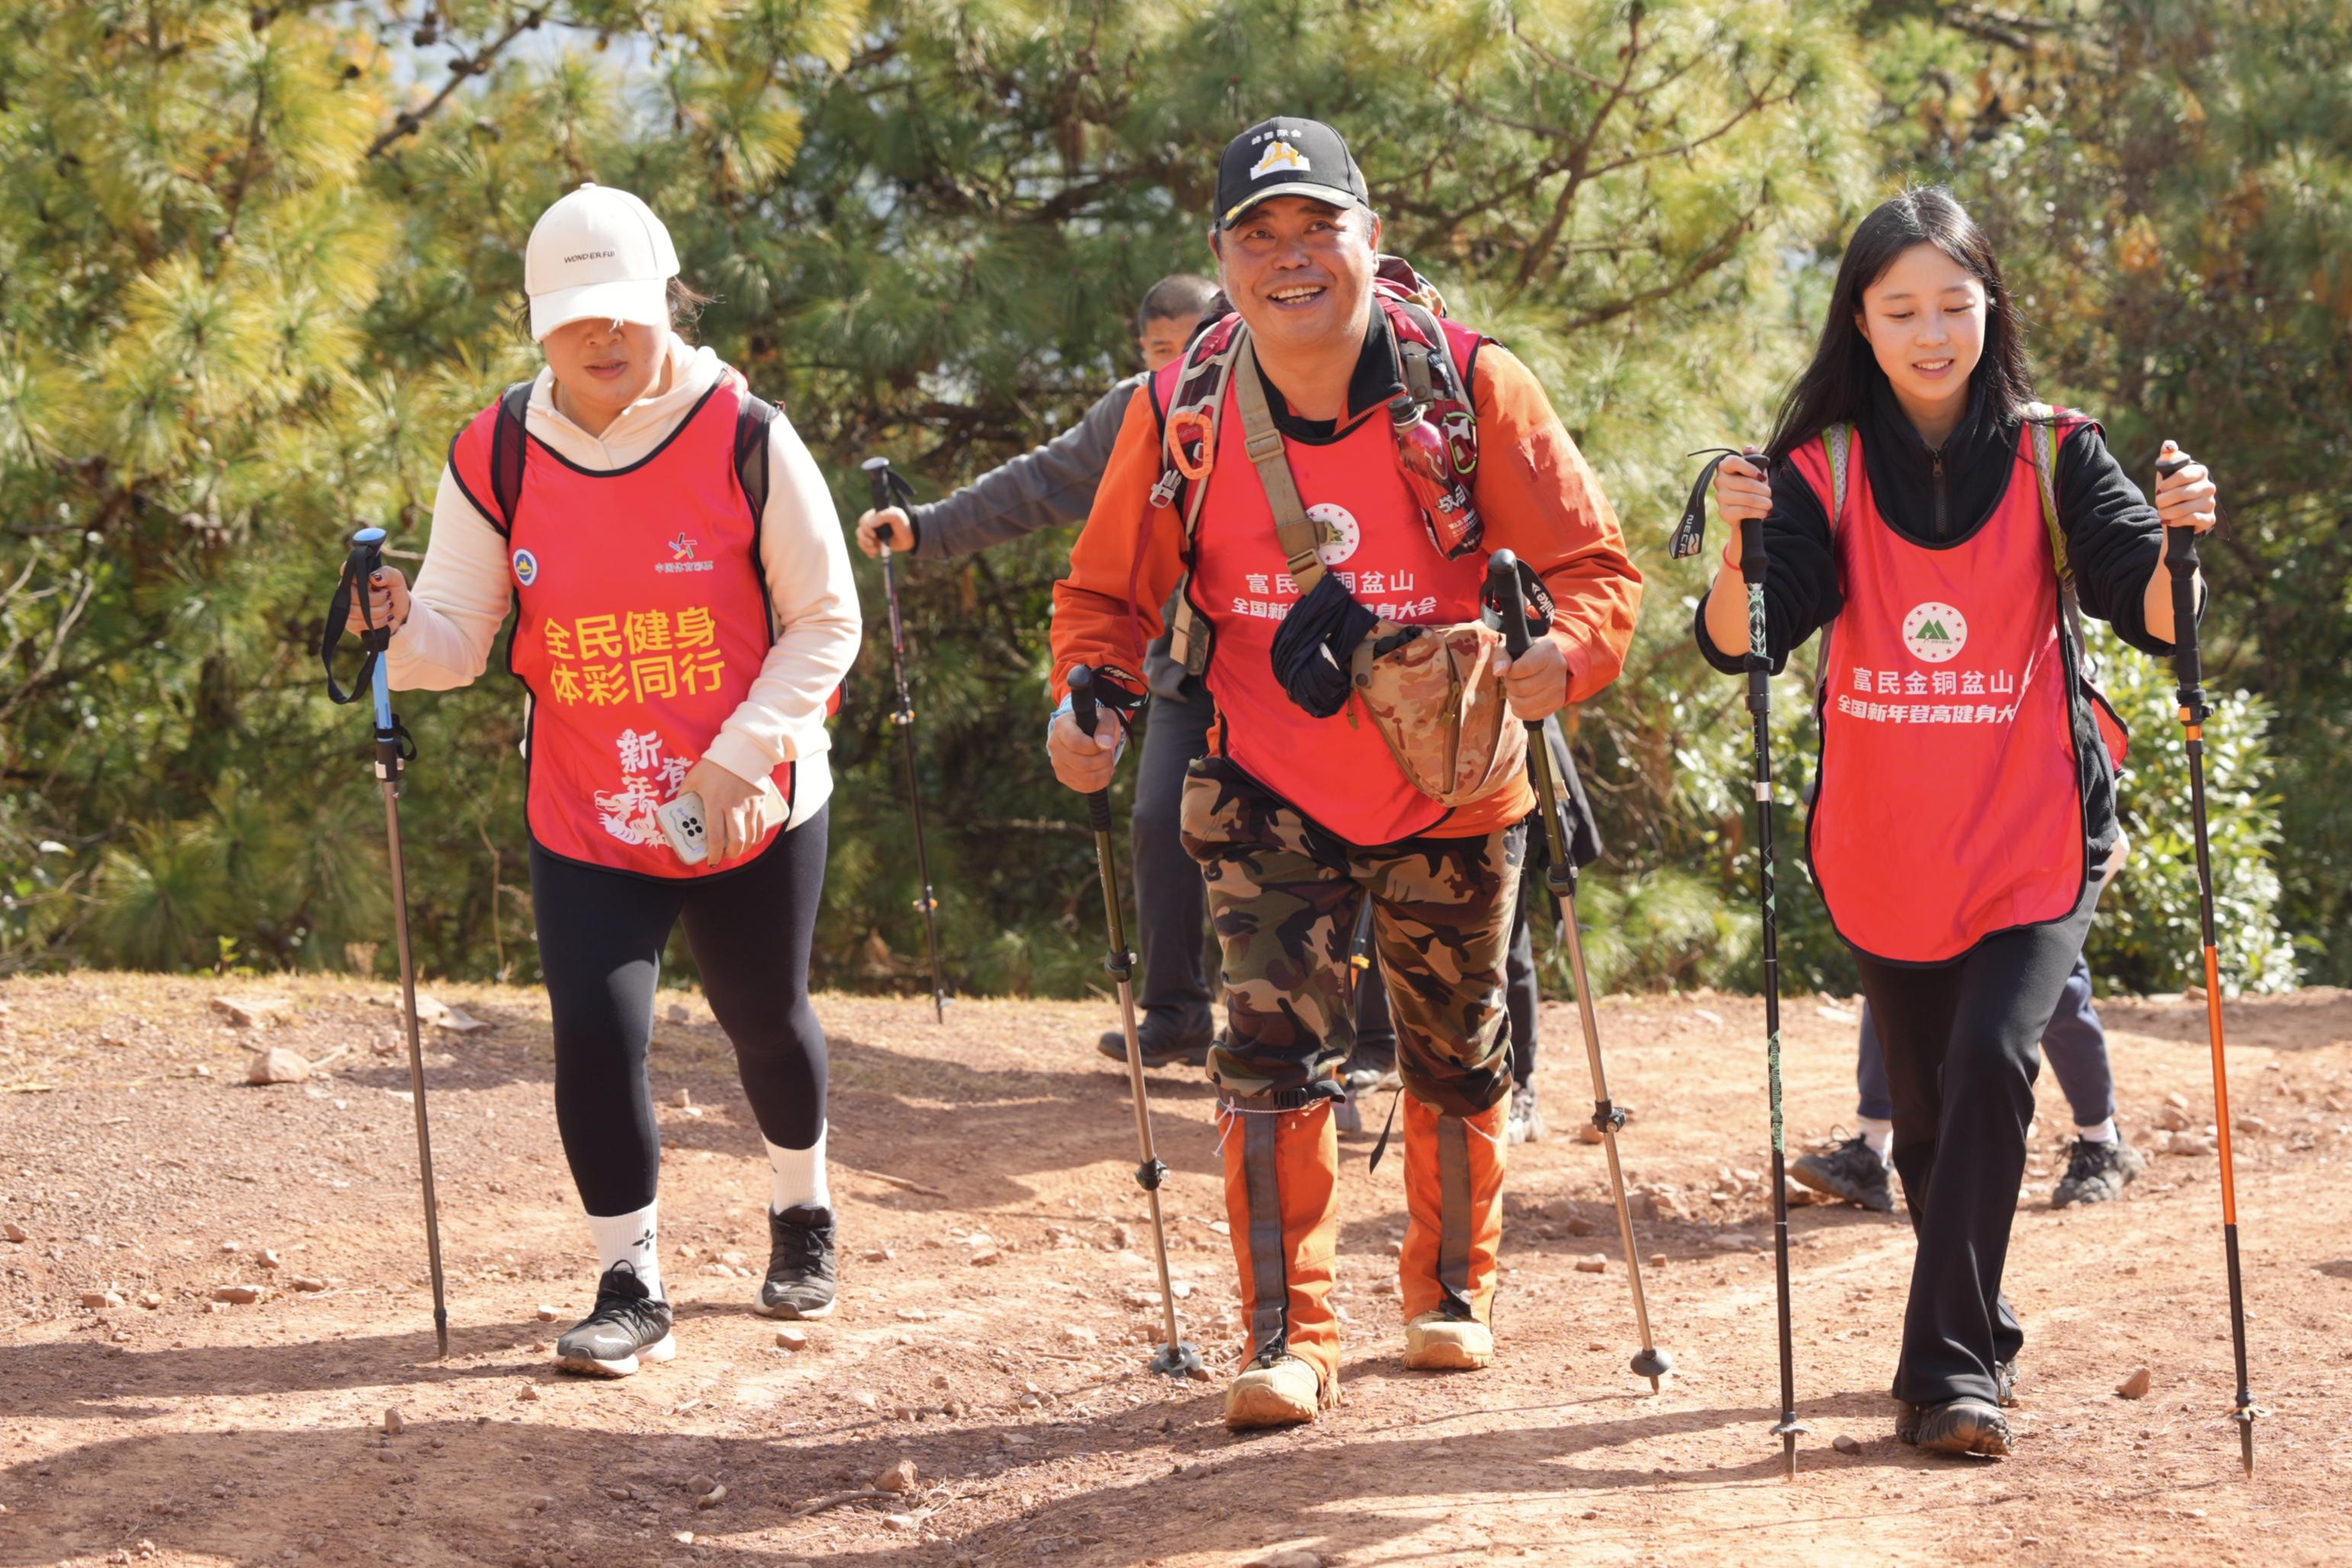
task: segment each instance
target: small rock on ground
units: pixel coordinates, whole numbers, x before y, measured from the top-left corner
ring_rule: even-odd
[[[1606,1256],[1599,1253],[1578,1259],[1574,1266],[1578,1272],[1599,1273],[1605,1272],[1608,1267]]]
[[[234,1284],[216,1287],[212,1293],[212,1301],[235,1304],[250,1304],[260,1301],[262,1293],[258,1288],[247,1285]]]
[[[283,1047],[272,1047],[256,1054],[249,1061],[247,1073],[248,1083],[257,1085],[302,1082],[310,1076],[310,1065],[303,1055]]]
[[[1323,1568],[1323,1560],[1316,1552],[1301,1548],[1287,1548],[1269,1552],[1250,1560],[1244,1568]]]
[[[774,1340],[778,1347],[787,1351],[797,1352],[805,1350],[809,1343],[806,1333],[801,1329],[788,1327],[777,1330]]]
[[[382,1429],[388,1436],[398,1436],[404,1428],[404,1418],[397,1407],[389,1407],[383,1410],[382,1416]]]
[[[2136,1400],[2144,1397],[2150,1390],[2152,1384],[2152,1375],[2149,1368],[2143,1366],[2134,1371],[2116,1389],[2116,1394],[2123,1398]]]
[[[1832,1439],[1832,1448],[1840,1453],[1850,1455],[1860,1454],[1863,1446],[1858,1440],[1849,1435],[1840,1434]]]
[[[902,1458],[878,1474],[874,1483],[877,1490],[897,1493],[907,1493],[914,1491],[918,1485],[916,1466],[910,1458]]]

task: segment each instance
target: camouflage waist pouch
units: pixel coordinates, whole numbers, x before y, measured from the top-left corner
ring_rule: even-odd
[[[1500,632],[1475,621],[1446,625],[1401,626],[1385,621],[1354,650],[1351,685],[1409,782],[1420,792],[1450,808],[1468,804],[1506,787],[1524,768],[1527,727],[1510,712],[1496,666],[1505,644]]]

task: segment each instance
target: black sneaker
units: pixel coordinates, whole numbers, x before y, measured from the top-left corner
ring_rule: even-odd
[[[2052,1208],[2105,1202],[2119,1197],[2125,1188],[2145,1167],[2145,1158],[2118,1133],[2114,1140],[2095,1143],[2078,1138],[2071,1145],[2066,1174],[2053,1187],[2051,1201]]]
[[[594,1311],[559,1339],[556,1349],[559,1370],[589,1375],[620,1377],[635,1374],[644,1361],[667,1362],[675,1355],[671,1307],[665,1301],[654,1300],[629,1262],[617,1262],[600,1278]]]
[[[1894,1207],[1890,1166],[1862,1137],[1857,1136],[1799,1157],[1789,1167],[1789,1176],[1806,1187],[1881,1213],[1892,1213]]]
[[[1139,1026],[1139,1051],[1145,1068],[1160,1068],[1179,1065],[1205,1068],[1213,1036],[1210,1030],[1155,1029],[1156,1016],[1148,1016]],[[1116,1029],[1105,1031],[1098,1039],[1097,1049],[1103,1056],[1124,1066],[1127,1059],[1125,1030]]]
[[[2011,1433],[1999,1406],[1974,1397],[1965,1396],[1917,1410],[1913,1434],[1906,1439],[1926,1451],[1958,1456],[1995,1458],[2008,1454]]]
[[[829,1316],[835,1308],[837,1290],[836,1223],[831,1210],[806,1205],[768,1214],[772,1248],[766,1276],[753,1307],[764,1316],[808,1321]]]
[[[1534,1084],[1530,1082],[1514,1087],[1507,1124],[1508,1144],[1516,1145],[1544,1140],[1548,1135],[1548,1129],[1540,1112]]]

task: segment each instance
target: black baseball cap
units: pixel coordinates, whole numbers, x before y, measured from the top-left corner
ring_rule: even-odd
[[[1300,195],[1339,205],[1370,206],[1368,186],[1343,139],[1333,128],[1316,120],[1280,116],[1257,124],[1231,141],[1221,157],[1216,189],[1216,226],[1227,229],[1252,207],[1276,195]]]

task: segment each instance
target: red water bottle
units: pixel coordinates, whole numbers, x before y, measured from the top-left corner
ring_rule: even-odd
[[[1423,406],[1408,396],[1398,396],[1389,406],[1400,469],[1421,508],[1432,541],[1442,555],[1452,560],[1476,549],[1483,532],[1467,490],[1454,472],[1445,438],[1423,415]]]

